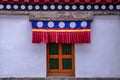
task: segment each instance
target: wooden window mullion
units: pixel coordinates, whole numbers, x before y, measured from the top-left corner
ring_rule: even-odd
[[[74,54],[74,49],[75,51],[74,46],[72,43],[72,71],[74,74],[75,67],[74,63],[75,65]]]
[[[54,48],[55,50],[56,51],[56,47],[53,46],[52,50],[53,52],[50,51],[52,46],[49,45],[51,44],[48,44],[47,49],[47,60],[48,68],[47,66],[48,70],[48,75],[52,75],[50,76],[57,75],[55,76],[65,75],[63,76],[70,75],[68,76],[72,75],[73,77],[74,73],[74,45],[70,46],[73,48],[69,49],[71,48],[64,48],[66,47],[62,48],[63,46],[63,44],[57,44],[58,46],[57,45],[58,49],[58,54],[56,54],[56,52],[54,54]],[[50,59],[58,59],[58,68],[56,69],[51,69],[55,67],[52,66],[50,69],[50,62],[51,64]],[[71,50],[71,55],[69,52],[65,52],[61,49],[67,49]],[[68,59],[70,61],[70,59],[72,59],[72,63],[70,62],[69,64]],[[67,66],[68,65],[70,65],[69,67],[64,67]],[[71,66],[73,67],[71,69],[70,66]],[[67,62],[67,65],[66,64],[66,60]],[[55,66],[57,65],[54,65],[54,62],[53,65]]]
[[[61,73],[62,69],[62,65],[61,67],[62,63],[62,44],[59,44],[59,69]]]

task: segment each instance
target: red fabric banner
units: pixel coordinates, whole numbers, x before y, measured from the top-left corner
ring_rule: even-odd
[[[67,43],[69,43],[67,44],[72,43],[90,43],[90,31],[80,32],[39,32],[33,31],[32,36],[32,42],[34,43],[38,43],[42,42],[47,43],[64,43],[62,44]]]
[[[90,43],[90,30],[91,32],[90,26],[90,22],[88,21],[75,21],[77,22],[65,21],[62,22],[58,21],[52,21],[54,22],[50,21],[32,21],[32,42],[34,43],[38,43],[42,42],[47,43],[60,43],[64,44],[79,43]]]

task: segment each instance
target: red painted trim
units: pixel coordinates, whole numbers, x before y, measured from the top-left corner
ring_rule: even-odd
[[[106,3],[111,3],[113,1],[111,0],[106,0]]]
[[[120,3],[120,0],[0,0],[0,4],[1,2],[4,3],[2,2],[6,3],[4,2],[9,3],[41,3],[39,4],[44,3],[51,3],[49,4],[54,3],[64,3],[62,4],[66,3],[70,3],[68,4],[74,3],[78,3],[79,4],[83,3],[83,4],[88,3],[92,4],[90,3]]]
[[[54,2],[59,2],[61,0],[54,0]]]
[[[95,0],[96,3],[100,3],[102,1],[100,0]]]
[[[38,0],[34,0],[35,3],[38,3],[40,1]]]
[[[85,3],[89,3],[91,1],[89,0],[85,0]]]

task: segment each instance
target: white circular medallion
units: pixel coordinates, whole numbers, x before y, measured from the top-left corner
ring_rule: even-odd
[[[87,5],[86,9],[87,8],[89,10],[92,8],[91,5]]]
[[[7,10],[8,9],[11,9],[11,5],[7,4],[9,5],[6,5]]]
[[[116,9],[119,10],[120,10],[120,5],[116,5]]]
[[[98,10],[99,8],[98,4],[97,6],[96,4],[94,7],[95,10]]]
[[[38,10],[40,9],[40,6],[39,5],[35,5],[35,9]]]
[[[106,7],[107,6],[103,5],[102,4],[101,9],[105,10],[103,9],[106,9]]]
[[[49,28],[53,28],[54,26],[54,22],[48,22],[48,26]]]
[[[62,9],[62,5],[58,5],[58,7],[57,7],[59,10]]]
[[[87,23],[88,22],[84,21],[82,23],[81,21],[81,25],[83,28],[87,27]]]
[[[51,5],[50,7],[51,9],[55,9],[55,5]]]
[[[82,10],[84,9],[84,5],[80,5],[79,7],[81,11]]]
[[[112,10],[113,10],[114,6],[113,5],[109,5],[109,9]]]
[[[14,9],[18,9],[18,5],[14,5],[13,7]]]
[[[78,6],[74,5],[72,7],[73,10],[77,9],[77,7]]]
[[[75,22],[71,22],[70,24],[70,28],[75,28],[76,27],[76,23]]]
[[[65,23],[64,22],[60,22],[59,25],[60,28],[64,28],[65,27]]]
[[[45,10],[49,8],[48,7],[47,5],[43,5],[43,9]]]
[[[3,9],[4,7],[4,5],[0,4],[0,9]]]
[[[65,9],[67,10],[71,8],[70,7],[69,5],[65,5]]]
[[[37,22],[37,26],[40,28],[44,27],[43,26],[43,22]]]
[[[28,9],[30,10],[34,7],[32,5],[28,5]]]
[[[23,10],[27,7],[25,5],[21,5],[21,9]]]

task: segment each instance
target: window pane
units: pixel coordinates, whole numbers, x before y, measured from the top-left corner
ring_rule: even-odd
[[[63,69],[72,69],[72,59],[70,58],[68,59],[63,59],[62,62],[63,66],[62,64]]]
[[[62,53],[65,54],[71,54],[72,52],[72,45],[70,44],[62,44]]]
[[[58,44],[50,43],[49,46],[50,54],[53,55],[51,54],[55,55],[53,54],[58,54]]]
[[[58,59],[50,59],[50,69],[58,69],[59,63],[58,64]]]

